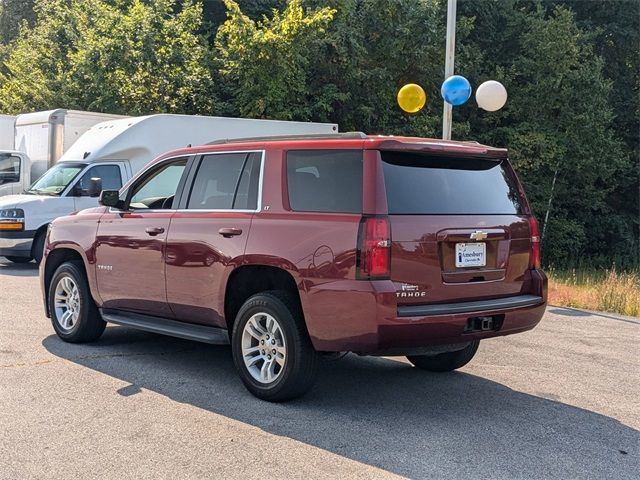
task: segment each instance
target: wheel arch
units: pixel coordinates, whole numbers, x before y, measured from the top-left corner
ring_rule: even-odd
[[[259,264],[244,264],[234,269],[230,274],[225,285],[224,302],[224,318],[230,335],[232,331],[237,313],[248,298],[257,293],[270,290],[282,290],[291,292],[304,319],[301,295],[305,294],[300,281],[296,279],[296,272],[271,265]]]
[[[50,317],[49,305],[48,298],[50,285],[54,274],[58,267],[64,263],[71,261],[75,261],[81,266],[85,273],[89,286],[90,291],[94,301],[98,302],[95,293],[95,283],[87,268],[87,260],[83,252],[78,248],[72,245],[65,245],[54,249],[50,251],[43,260],[44,265],[41,269],[41,274],[42,288],[44,299],[46,315]]]

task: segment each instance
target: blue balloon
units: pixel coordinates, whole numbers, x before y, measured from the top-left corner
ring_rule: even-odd
[[[441,88],[441,95],[446,102],[454,106],[459,106],[465,103],[470,98],[472,91],[469,81],[464,77],[459,75],[453,75],[444,81]]]

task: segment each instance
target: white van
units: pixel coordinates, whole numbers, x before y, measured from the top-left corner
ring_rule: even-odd
[[[38,263],[42,257],[43,244],[47,226],[55,218],[83,209],[96,206],[101,189],[117,190],[146,164],[159,155],[169,150],[190,145],[199,145],[222,139],[284,135],[337,133],[338,126],[334,124],[161,114],[102,122],[94,126],[70,147],[58,162],[21,195],[11,195],[0,198],[0,255],[16,263],[27,262],[34,258]]]

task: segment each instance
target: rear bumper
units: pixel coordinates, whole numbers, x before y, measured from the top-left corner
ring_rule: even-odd
[[[452,344],[513,334],[523,332],[533,328],[542,320],[546,306],[540,297],[535,297],[539,299],[537,304],[521,307],[486,309],[454,314],[411,317],[397,317],[391,322],[379,325],[376,346],[371,345],[364,348],[363,353],[374,353],[382,354],[386,351],[393,352],[400,352],[404,349],[409,350],[425,346],[443,344]],[[502,325],[496,330],[480,331],[469,333],[465,332],[469,318],[480,316],[503,316]]]
[[[19,232],[0,232],[0,256],[31,257],[31,252],[35,231],[23,231]]]
[[[407,306],[397,306],[395,289],[391,282],[374,282],[340,281],[337,289],[335,284],[323,285],[316,290],[312,289],[304,305],[308,329],[315,348],[320,351],[351,351],[363,354],[374,354],[403,355],[421,348],[436,345],[455,344],[524,332],[535,327],[543,317],[546,306],[546,277],[542,271],[532,271],[531,293],[502,298],[470,302]],[[476,317],[500,317],[499,325],[496,329],[483,331],[468,331],[469,319]]]
[[[424,317],[438,315],[453,315],[477,312],[494,311],[498,310],[516,308],[536,306],[544,302],[541,296],[530,295],[520,295],[511,297],[486,300],[469,302],[461,302],[445,304],[406,306],[398,306],[398,317]]]

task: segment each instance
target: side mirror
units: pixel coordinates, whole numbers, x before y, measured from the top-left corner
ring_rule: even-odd
[[[102,183],[101,178],[97,178],[95,177],[90,179],[90,184],[88,189],[88,193],[89,197],[99,197],[101,192],[102,192]]]
[[[119,209],[123,209],[124,205],[124,202],[120,200],[119,195],[119,191],[115,190],[104,190],[100,193],[99,200],[99,204],[104,206],[111,207]]]

